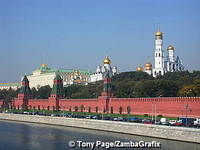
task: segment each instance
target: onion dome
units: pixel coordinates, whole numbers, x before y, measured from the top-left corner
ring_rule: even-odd
[[[160,27],[158,26],[157,32],[155,32],[156,39],[162,39],[163,34],[160,30]]]
[[[158,31],[154,34],[157,36],[162,36],[163,33],[159,31]]]
[[[47,67],[47,64],[42,64],[41,67]]]
[[[137,71],[143,71],[143,68],[140,66],[138,66],[137,69]]]
[[[50,69],[48,67],[47,64],[42,64],[39,68],[40,71],[46,71]]]
[[[170,44],[167,48],[167,50],[174,50],[174,47],[171,45]]]
[[[148,61],[145,65],[145,70],[152,70],[152,64],[149,62]]]
[[[111,60],[107,57],[109,56],[106,56],[103,61],[104,64],[111,64]]]

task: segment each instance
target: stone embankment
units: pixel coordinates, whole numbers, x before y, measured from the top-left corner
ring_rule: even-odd
[[[168,126],[154,125],[144,124],[134,123],[120,122],[110,121],[98,120],[82,119],[74,118],[58,117],[42,116],[32,115],[6,114],[0,113],[0,120],[4,120],[17,121],[24,122],[37,123],[55,125],[73,127],[83,128],[114,132],[137,135],[145,136],[175,140],[190,142],[200,143],[200,129],[192,128],[178,127]]]

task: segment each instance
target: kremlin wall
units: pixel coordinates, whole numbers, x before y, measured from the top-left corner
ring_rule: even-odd
[[[143,115],[146,114],[156,116],[160,115],[164,116],[173,117],[189,117],[200,118],[200,97],[171,97],[163,98],[165,97],[149,98],[117,98],[112,94],[111,83],[111,79],[108,74],[104,77],[104,81],[103,90],[101,94],[102,95],[95,99],[64,99],[63,94],[63,80],[58,73],[54,79],[54,84],[51,93],[50,97],[47,99],[32,99],[31,90],[30,90],[28,78],[25,75],[22,81],[20,90],[17,98],[14,99],[11,107],[17,109],[24,109],[47,110],[60,110],[84,112],[106,113],[125,114]],[[0,106],[3,106],[3,101],[0,101]]]
[[[0,89],[16,88],[20,87],[18,97],[13,100],[12,105],[15,109],[57,110],[75,111],[84,112],[109,113],[122,114],[131,114],[144,115],[144,114],[156,116],[160,115],[164,116],[181,117],[196,117],[200,118],[200,97],[171,97],[163,98],[165,97],[147,98],[117,98],[113,95],[111,87],[111,77],[118,74],[118,70],[116,66],[112,67],[111,65],[111,61],[107,56],[103,61],[103,66],[97,66],[95,74],[89,71],[81,70],[68,70],[70,69],[56,70],[50,69],[46,64],[42,64],[39,68],[28,75],[23,77],[21,85],[17,84],[16,85],[10,84],[7,87],[6,84],[0,84]],[[155,61],[154,66],[149,62],[145,63],[145,68],[139,67],[138,66],[137,71],[144,71],[155,78],[158,75],[162,75],[167,72],[183,71],[184,67],[181,60],[175,56],[175,49],[171,44],[167,48],[167,58],[164,58],[163,41],[163,34],[159,29],[155,34]],[[101,80],[105,81],[104,82],[102,95],[95,99],[64,99],[63,94],[63,86],[68,86],[72,84],[83,84],[85,85],[92,82],[100,81]],[[37,88],[45,85],[49,85],[52,89],[51,96],[47,99],[33,99],[31,93],[30,87],[34,87]],[[0,107],[4,106],[3,105],[3,100],[0,100]]]

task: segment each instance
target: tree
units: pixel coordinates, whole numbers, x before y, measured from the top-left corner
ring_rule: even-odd
[[[184,86],[184,87],[179,90],[179,94],[180,96],[193,97],[199,97],[200,95],[200,79],[196,80],[192,83],[194,84]]]
[[[51,89],[49,85],[45,86],[43,86],[38,89],[36,96],[36,98],[43,99],[47,99],[50,95],[52,89]]]

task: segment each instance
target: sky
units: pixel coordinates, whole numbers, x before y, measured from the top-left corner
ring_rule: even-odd
[[[105,56],[109,56],[112,61],[112,66],[117,66],[120,72],[132,71],[135,70],[138,64],[143,65],[148,61],[154,64],[155,34],[158,24],[160,25],[160,30],[164,33],[163,38],[165,57],[167,45],[172,44],[175,48],[175,52],[182,60],[187,70],[200,70],[200,0],[167,0],[163,1],[159,0],[0,0],[0,82],[18,82],[23,74],[28,74],[35,70],[43,63],[47,64],[50,68],[65,69],[78,69],[95,71],[98,64],[102,66],[102,61]]]

